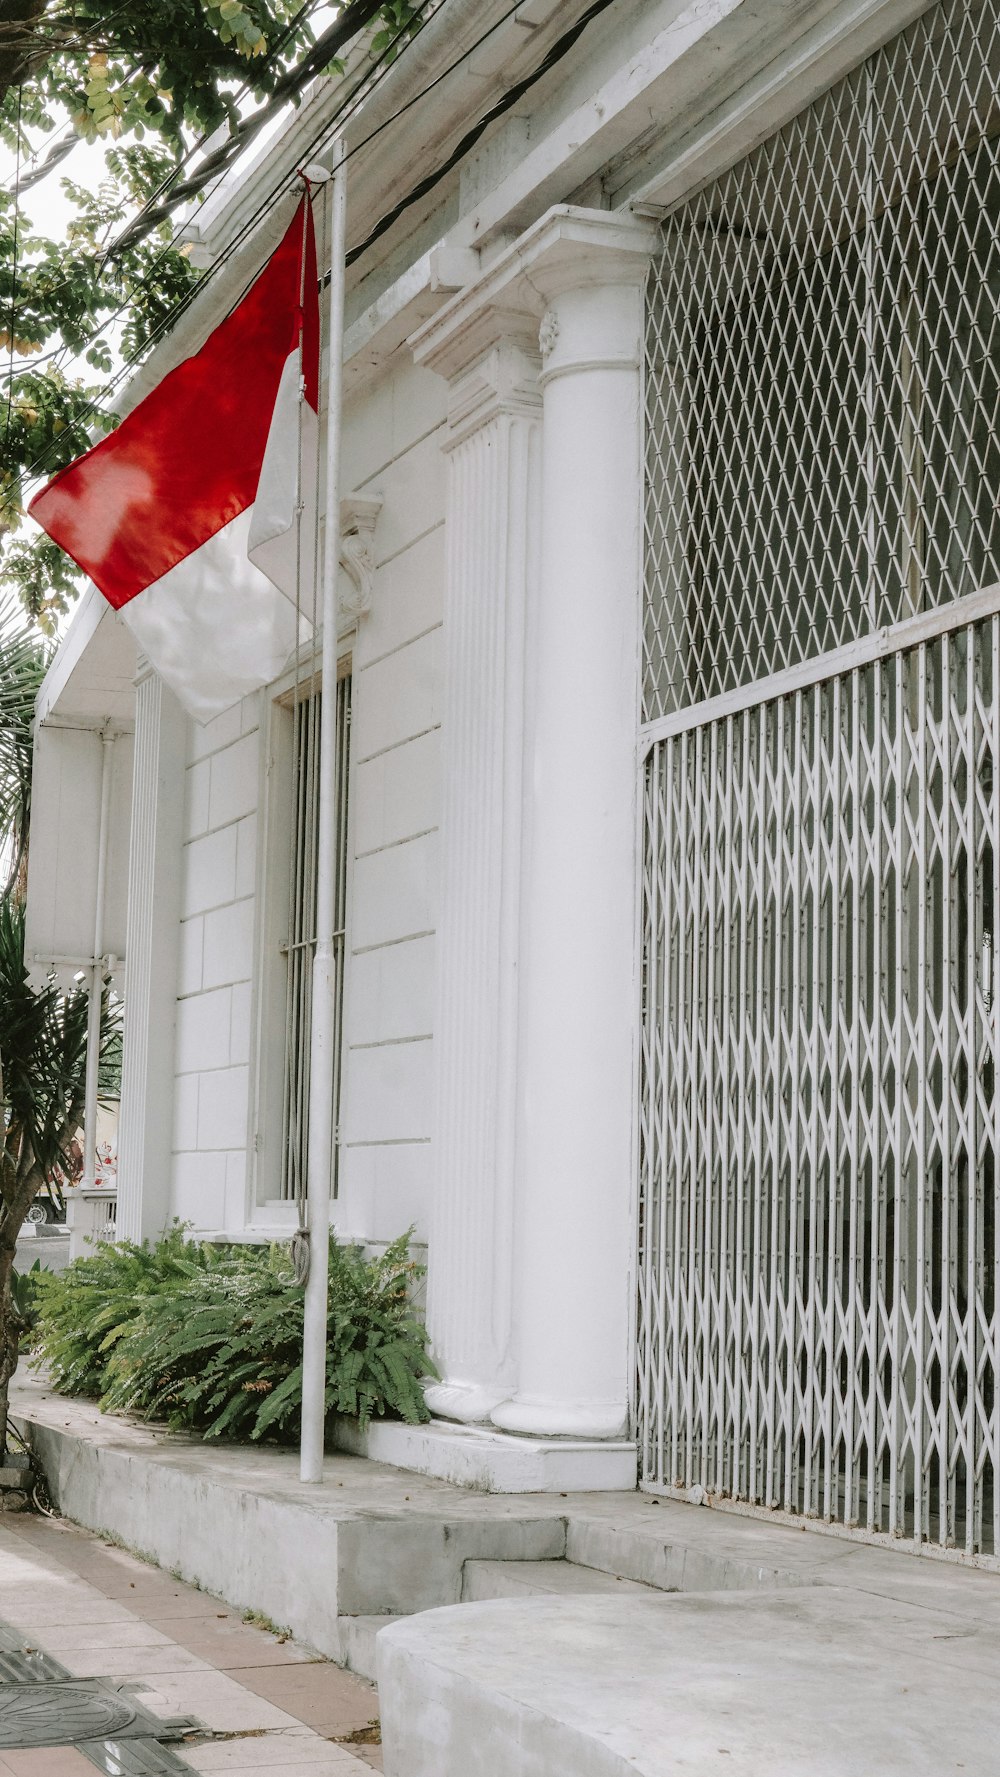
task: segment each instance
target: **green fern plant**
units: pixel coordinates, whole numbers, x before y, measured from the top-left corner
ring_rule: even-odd
[[[127,1411],[211,1438],[294,1440],[299,1431],[303,1292],[294,1282],[287,1247],[217,1247],[187,1243],[180,1228],[153,1247],[105,1246],[43,1286],[37,1346],[58,1390],[95,1396],[107,1410]],[[435,1372],[427,1353],[426,1331],[410,1305],[413,1287],[422,1271],[409,1254],[409,1233],[370,1259],[359,1248],[331,1243],[327,1410],[356,1417],[364,1428],[374,1416],[397,1416],[415,1424],[428,1418],[420,1381]]]
[[[145,1299],[159,1290],[175,1290],[207,1261],[208,1249],[189,1243],[179,1223],[153,1245],[126,1242],[98,1243],[92,1253],[77,1259],[60,1273],[41,1272],[35,1283],[35,1305],[38,1317],[34,1338],[35,1355],[43,1357],[54,1385],[60,1393],[100,1398],[107,1388],[110,1351],[135,1322]]]

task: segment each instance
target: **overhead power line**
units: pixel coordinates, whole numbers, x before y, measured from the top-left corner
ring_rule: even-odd
[[[169,205],[165,201],[146,208],[123,232],[116,243],[114,252],[124,251],[169,217],[178,205],[199,195],[214,178],[228,169],[236,157],[251,143],[289,101],[295,98],[381,10],[383,0],[349,0],[336,19],[318,39],[301,61],[278,78],[272,95],[260,109],[238,123],[224,143],[207,156],[189,178],[171,189]],[[403,24],[398,35],[404,35],[409,26]]]
[[[509,88],[479,121],[468,130],[442,165],[422,180],[391,208],[364,240],[347,254],[347,265],[353,264],[379,239],[388,231],[404,212],[418,202],[438,185],[480,139],[491,124],[504,115],[541,79],[559,63],[578,40],[591,22],[613,4],[615,0],[596,0],[576,23],[559,38],[542,61],[531,73]]]
[[[82,139],[72,123],[50,144],[44,160],[32,167],[22,176],[21,185],[22,194],[36,186],[70,155]],[[324,4],[326,0],[306,0],[282,29],[260,64],[257,73],[262,74],[279,56],[285,45],[305,18]],[[214,130],[205,134],[188,147],[162,183],[146,202],[153,200],[214,134]],[[96,41],[92,44],[81,41],[77,43],[52,41],[52,53],[74,48],[100,48]],[[233,94],[233,104],[237,103],[255,89],[245,80]],[[116,16],[128,9],[123,6],[100,24],[105,31]],[[129,68],[125,77],[126,82],[138,72],[138,65]]]
[[[392,227],[401,215],[436,187],[494,122],[508,111],[566,56],[592,22],[612,5],[615,0],[593,0],[593,4],[555,43],[534,70],[510,87],[492,107],[466,132],[442,165],[412,188],[347,256],[347,264],[353,264]],[[287,182],[269,194],[249,216],[200,282],[174,305],[138,351],[125,362],[79,417],[82,421],[119,387],[129,371],[175,323],[212,279],[217,276],[260,222],[289,189]],[[522,0],[517,1],[451,64],[350,150],[345,161],[361,150],[461,66],[517,10]],[[369,95],[372,88],[367,83],[364,94],[352,93],[303,150],[303,162],[314,157]],[[25,472],[29,477],[42,467],[48,454],[46,449]],[[383,59],[399,60],[406,47],[393,58],[391,45],[383,53]]]
[[[288,191],[286,182],[275,190],[257,207],[202,278],[169,309],[139,347],[125,359],[114,374],[97,391],[76,417],[76,424],[82,425],[112,396],[164,334],[171,330],[186,310],[232,258],[263,217]],[[408,43],[398,50],[398,39],[411,36],[411,20],[399,28],[322,129],[303,150],[302,161],[307,162],[315,155],[318,143],[350,117],[371,91],[385,76],[391,64],[405,54]],[[129,299],[124,301],[85,338],[83,347],[93,344],[132,305]],[[157,267],[176,245],[186,224],[181,224],[148,269],[140,287],[148,284]],[[52,440],[22,472],[28,479],[42,471],[55,446]],[[417,9],[416,17],[435,4],[443,5],[447,0],[423,0]],[[220,183],[228,169],[223,169],[216,176]]]

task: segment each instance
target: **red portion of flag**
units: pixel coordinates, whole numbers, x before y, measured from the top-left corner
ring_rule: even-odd
[[[315,241],[310,201],[306,195],[277,249],[243,299],[198,352],[167,375],[114,432],[62,471],[30,502],[29,513],[94,581],[114,608],[121,608],[202,545],[254,502],[282,369],[302,337],[306,399],[318,410],[319,316]]]

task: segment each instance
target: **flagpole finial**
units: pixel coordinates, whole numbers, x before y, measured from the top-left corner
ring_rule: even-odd
[[[330,170],[318,162],[310,162],[299,170],[300,175],[308,184],[321,184],[327,182],[332,176]]]

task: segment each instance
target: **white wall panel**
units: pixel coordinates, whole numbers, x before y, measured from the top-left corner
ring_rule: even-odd
[[[375,595],[371,610],[360,627],[354,653],[355,673],[441,623],[443,610],[445,528],[442,522],[377,569]]]
[[[209,760],[203,760],[188,767],[185,776],[184,839],[188,841],[205,833],[209,827],[209,798],[211,765]]]
[[[230,1060],[231,995],[229,987],[209,993],[203,993],[179,1001],[177,1019],[177,1073],[182,1074],[228,1066]]]
[[[440,730],[434,730],[404,745],[392,748],[357,766],[354,779],[355,813],[354,835],[356,854],[361,856],[437,827],[440,819]]]
[[[435,431],[415,445],[401,457],[355,490],[363,493],[378,492],[385,501],[378,523],[376,541],[376,556],[379,563],[386,562],[439,522],[444,512],[444,459],[441,449],[443,433]]]
[[[390,470],[396,460],[443,420],[445,411],[445,392],[439,381],[424,369],[412,363],[400,365],[392,375],[368,385],[361,397],[347,403],[344,416],[343,452],[346,483],[355,488]]]
[[[350,1046],[397,1040],[402,1037],[428,1036],[433,1030],[434,969],[435,939],[431,935],[403,942],[390,944],[354,955],[350,971],[345,1018]]]
[[[227,824],[253,812],[257,803],[259,746],[257,734],[253,732],[211,757],[210,767],[209,826],[213,829]]]
[[[253,967],[254,903],[252,899],[244,899],[207,913],[204,918],[203,986],[207,989],[250,979]]]
[[[233,1063],[248,1063],[250,1058],[252,983],[248,981],[232,985],[231,993],[231,1021],[230,1058]]]
[[[359,763],[394,745],[413,738],[439,725],[441,718],[441,654],[440,631],[435,630],[356,674],[353,725],[354,760]]]
[[[177,990],[179,997],[200,992],[204,984],[203,973],[204,920],[202,915],[180,922],[180,943],[179,974]]]
[[[356,860],[354,871],[355,898],[352,937],[355,951],[433,930],[437,904],[438,836],[434,833]]]
[[[432,1042],[425,1039],[351,1050],[347,1070],[351,1088],[349,1109],[342,1121],[342,1142],[391,1141],[430,1136]]]
[[[184,917],[232,902],[235,896],[237,837],[235,827],[221,829],[191,842],[184,850],[184,879],[182,895],[182,908]]]
[[[207,1229],[221,1228],[225,1222],[227,1156],[223,1153],[190,1152],[175,1155],[173,1165],[172,1214],[196,1228]]]
[[[426,1240],[433,1182],[433,1150],[430,1141],[413,1140],[390,1143],[345,1146],[341,1155],[342,1201],[336,1212],[336,1227],[348,1235],[362,1234],[371,1241],[390,1241],[413,1225],[417,1241]]]
[[[174,1098],[174,1114],[172,1144],[173,1151],[192,1151],[198,1148],[198,1124],[199,1074],[178,1076],[175,1081]]]
[[[237,857],[235,891],[238,898],[253,893],[255,884],[257,829],[257,816],[255,812],[239,822],[236,829],[237,837]]]
[[[198,1147],[200,1151],[229,1150],[244,1146],[247,1137],[248,1091],[249,1072],[245,1065],[202,1073],[199,1077],[198,1125]]]
[[[34,780],[25,955],[89,957],[93,954],[102,768],[102,741],[98,730],[44,726],[37,729],[34,748]],[[125,955],[129,840],[131,820],[134,742],[131,733],[122,733],[113,743],[107,883],[104,924],[105,950],[119,956]]]
[[[206,724],[201,724],[193,721],[189,721],[189,742],[188,757],[191,762],[206,758],[239,738],[242,731],[241,705],[234,705]]]

